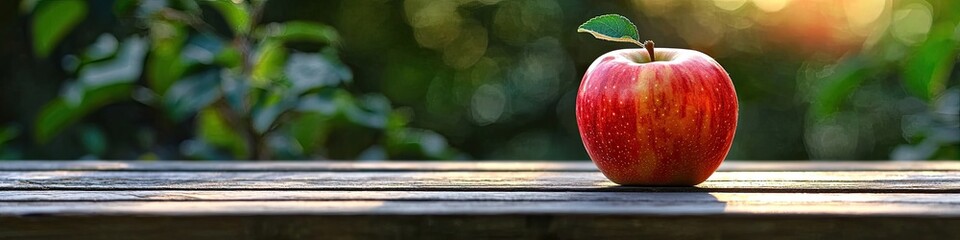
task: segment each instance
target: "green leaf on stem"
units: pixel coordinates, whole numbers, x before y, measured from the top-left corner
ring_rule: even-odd
[[[223,99],[233,111],[241,114],[245,114],[249,113],[251,93],[250,78],[234,71],[228,70],[223,70],[221,73],[220,87]]]
[[[246,4],[238,3],[228,0],[216,0],[212,1],[205,1],[204,3],[208,4],[219,12],[230,26],[234,32],[234,34],[246,33],[249,28],[250,14]]]
[[[208,144],[227,149],[234,157],[241,158],[247,158],[247,144],[244,136],[238,133],[236,129],[231,128],[232,124],[229,123],[227,118],[221,115],[221,112],[214,108],[206,108],[198,113],[197,122],[197,130],[198,137]]]
[[[63,39],[70,31],[74,27],[87,15],[87,2],[80,0],[58,0],[56,1],[47,1],[38,3],[33,16],[32,32],[33,36],[34,53],[38,56],[45,57],[55,48],[59,41]]]
[[[45,143],[58,133],[90,112],[101,107],[111,103],[129,98],[133,85],[128,83],[119,83],[88,90],[84,92],[82,98],[79,103],[73,104],[69,103],[65,97],[60,97],[52,101],[43,107],[37,118],[35,126],[34,133],[36,140],[41,143]]]
[[[351,74],[348,69],[344,67],[338,62],[331,61],[326,57],[319,54],[309,53],[291,53],[284,69],[284,73],[291,86],[291,89],[297,94],[303,93],[318,88],[336,86],[342,82],[350,78]]]
[[[285,126],[289,126],[289,131],[303,149],[305,154],[311,154],[323,150],[328,136],[332,128],[331,117],[318,112],[307,112],[294,119]]]
[[[820,78],[814,85],[812,95],[811,104],[808,110],[809,115],[813,120],[820,121],[827,119],[840,111],[841,107],[846,99],[870,76],[867,66],[869,60],[861,56],[853,56],[838,63],[833,68],[830,75]]]
[[[904,83],[905,87],[909,92],[922,99],[930,101],[937,97],[944,89],[952,71],[956,60],[958,46],[960,46],[960,40],[953,38],[955,28],[948,23],[934,25],[931,29],[926,41],[921,44],[907,60],[905,66],[909,66],[904,69]]]
[[[258,98],[251,111],[252,123],[255,130],[259,133],[264,133],[270,130],[271,126],[273,126],[278,119],[283,113],[296,107],[297,103],[296,95],[290,95],[283,91],[273,90],[275,91],[267,91]]]
[[[95,42],[87,47],[83,55],[86,62],[98,61],[105,59],[114,55],[118,49],[119,45],[117,38],[110,34],[104,33],[99,36]]]
[[[164,96],[163,101],[164,105],[167,109],[171,118],[175,121],[181,121],[193,115],[198,111],[208,106],[221,97],[220,84],[220,71],[214,70],[208,70],[197,74],[192,75],[175,82]]]
[[[121,45],[115,57],[111,59],[86,65],[79,72],[79,78],[74,82],[69,82],[61,96],[53,100],[43,107],[37,118],[34,133],[38,142],[43,143],[48,141],[55,135],[87,114],[105,105],[130,98],[134,82],[139,78],[143,61],[147,46],[147,41],[136,37],[126,39]]]
[[[118,83],[132,83],[139,79],[142,69],[143,62],[148,48],[148,41],[137,37],[132,37],[123,41],[120,45],[115,57],[109,60],[90,64],[82,67],[79,72],[79,76],[78,80],[85,88],[89,88]]]
[[[252,71],[252,85],[256,87],[264,88],[268,86],[274,81],[279,80],[283,75],[284,68],[287,58],[287,51],[281,42],[267,40],[260,45],[257,51],[256,61]]]
[[[637,28],[630,20],[623,16],[616,14],[607,14],[605,15],[597,16],[580,25],[577,31],[589,33],[599,39],[610,41],[634,43],[642,46],[639,40],[639,34]]]
[[[242,55],[239,50],[232,46],[225,46],[214,58],[214,63],[221,66],[228,68],[235,68],[240,66],[242,59]]]
[[[287,42],[309,42],[327,44],[332,44],[336,43],[340,40],[336,30],[332,27],[322,24],[304,21],[289,21],[281,23],[272,23],[256,31],[256,34],[265,38],[270,38]]]
[[[153,29],[165,29],[167,32],[151,34],[151,45],[150,54],[147,60],[147,82],[151,89],[161,95],[165,94],[167,90],[174,82],[182,77],[188,66],[181,57],[187,34],[186,27],[181,24],[162,21],[155,21]]]

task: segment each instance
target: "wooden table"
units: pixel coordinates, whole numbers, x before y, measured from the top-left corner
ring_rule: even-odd
[[[339,239],[396,238],[432,239],[485,238],[608,239],[654,237],[658,239],[708,239],[733,238],[780,239],[960,239],[960,162],[895,162],[873,163],[851,162],[727,162],[706,182],[695,187],[620,187],[606,180],[590,162],[567,163],[529,162],[436,162],[410,163],[284,162],[260,163],[217,162],[74,162],[0,161],[0,239],[105,239],[126,238],[149,239]]]

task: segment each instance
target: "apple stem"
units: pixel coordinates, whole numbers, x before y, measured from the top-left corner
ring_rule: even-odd
[[[654,48],[655,43],[651,40],[648,40],[644,42],[643,46],[645,47],[649,54],[650,60],[651,62],[655,61]]]

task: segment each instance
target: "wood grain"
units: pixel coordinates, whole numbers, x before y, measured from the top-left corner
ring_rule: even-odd
[[[574,172],[596,172],[596,167],[590,161],[564,162],[536,162],[496,161],[474,162],[346,162],[324,161],[284,162],[266,162],[262,163],[240,162],[203,162],[169,161],[146,162],[142,161],[0,161],[0,171],[48,171],[52,170],[67,171],[216,171],[224,172],[233,171],[323,171],[346,172],[429,171],[495,171]],[[718,171],[889,171],[960,171],[960,161],[913,161],[891,162],[837,161],[826,162],[796,161],[751,162],[727,160],[721,165]]]
[[[694,187],[662,187],[618,186],[606,180],[589,162],[560,163],[538,162],[361,162],[285,162],[261,163],[209,162],[110,162],[56,161],[52,162],[0,161],[0,239],[112,239],[136,237],[140,239],[451,239],[482,238],[541,239],[710,239],[733,238],[756,239],[880,239],[953,239],[960,234],[960,162],[785,162],[763,163],[728,161],[706,182]]]
[[[836,203],[905,204],[933,204],[960,205],[960,194],[846,193],[706,193],[674,192],[525,192],[519,191],[487,192],[411,191],[315,191],[293,190],[288,191],[274,190],[257,191],[199,190],[178,190],[118,191],[114,190],[94,191],[82,191],[63,190],[59,191],[6,191],[0,197],[0,202],[72,202],[93,201],[97,202],[118,201],[611,201],[644,202],[665,202],[676,201],[701,202],[706,200],[733,203],[747,202],[752,204],[773,203],[779,204]]]
[[[455,191],[627,191],[736,192],[841,192],[960,193],[960,172],[944,171],[886,171],[802,172],[717,172],[706,182],[694,187],[661,187],[619,186],[609,181],[598,172],[177,172],[63,171],[0,172],[0,190],[282,190],[400,190],[419,191],[432,190]]]
[[[458,215],[505,215],[551,214],[560,215],[583,214],[616,215],[667,215],[671,216],[690,215],[759,215],[860,216],[907,216],[960,217],[960,207],[955,203],[913,203],[845,202],[841,203],[772,201],[768,199],[729,202],[721,201],[713,195],[704,193],[699,196],[688,194],[682,198],[647,201],[448,201],[341,201],[335,200],[313,201],[136,201],[82,202],[0,202],[0,214],[8,216],[52,215],[146,215],[169,216],[192,215]]]
[[[435,192],[413,191],[11,191],[0,197],[0,215],[71,214],[105,214],[109,215],[128,214],[192,215],[213,214],[388,214],[595,214],[660,215],[771,214],[820,215],[877,215],[959,217],[960,213],[960,194],[867,194],[731,193],[593,192]]]

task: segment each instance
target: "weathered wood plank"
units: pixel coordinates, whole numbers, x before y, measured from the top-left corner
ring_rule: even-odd
[[[323,171],[356,172],[415,171],[515,171],[593,172],[597,169],[590,161],[568,162],[510,162],[498,161],[476,162],[343,162],[325,161],[279,162],[253,163],[249,162],[203,162],[169,161],[148,162],[138,161],[0,161],[0,171],[48,171],[52,170],[73,171],[272,171]],[[960,171],[960,161],[919,161],[901,162],[825,161],[757,162],[729,161],[724,162],[718,171]]]
[[[0,198],[0,202],[50,202],[65,201],[69,202],[92,201],[325,201],[338,200],[343,201],[356,200],[439,201],[634,201],[643,202],[672,201],[694,201],[711,196],[726,202],[739,202],[743,201],[761,203],[765,202],[798,204],[807,203],[847,202],[907,204],[924,204],[928,203],[960,205],[960,194],[954,193],[937,194],[913,193],[732,193],[709,193],[709,196],[700,193],[678,192],[468,192],[426,191],[310,191],[298,190],[282,191],[278,190],[250,191],[183,190],[85,191],[61,190],[57,191],[4,191]]]
[[[61,215],[141,215],[164,216],[219,215],[288,215],[293,214],[316,215],[449,215],[558,214],[643,215],[647,216],[670,215],[796,215],[823,216],[916,216],[960,218],[960,206],[956,203],[929,202],[919,203],[909,202],[857,201],[829,202],[830,197],[809,197],[796,200],[784,200],[776,197],[800,197],[796,195],[778,196],[765,196],[761,194],[715,195],[704,193],[687,193],[674,196],[669,200],[648,198],[642,201],[547,201],[533,200],[523,201],[429,200],[383,201],[379,200],[271,201],[114,201],[102,202],[80,201],[50,202],[0,202],[0,216]],[[835,199],[847,198],[851,196],[831,196]],[[721,197],[731,199],[724,202]]]
[[[156,172],[34,171],[26,172],[0,172],[0,190],[281,190],[399,190],[422,191],[432,190],[455,191],[658,191],[767,192],[927,192],[960,193],[960,172],[946,171],[821,172],[717,172],[706,182],[694,187],[623,187],[610,182],[598,172]]]
[[[535,214],[626,214],[635,215],[737,214],[844,215],[848,216],[861,215],[879,216],[884,215],[913,216],[960,217],[960,194],[859,194],[753,193],[647,192],[452,192],[396,191],[6,191],[0,198],[0,215],[68,214],[95,215],[140,214],[180,215],[296,213],[305,214]]]
[[[727,205],[741,207],[751,205],[773,205],[796,210],[792,207],[808,207],[818,205],[855,204],[866,205],[877,205],[881,207],[872,210],[881,211],[890,207],[894,208],[906,206],[932,206],[955,207],[950,212],[960,211],[960,194],[838,193],[711,193],[689,192],[454,192],[432,191],[230,191],[190,191],[175,190],[171,191],[3,191],[0,197],[0,202],[112,202],[159,201],[358,201],[495,201],[508,202],[523,201],[586,202],[593,201],[630,202],[653,205],[678,203],[708,203],[721,202]],[[930,214],[940,214],[936,211],[926,211]]]
[[[595,166],[590,162],[423,162],[348,162],[326,161],[280,162],[208,162],[170,161],[144,162],[140,161],[10,161],[4,162],[0,161],[0,171],[47,171],[52,170],[75,171],[224,171],[268,171],[272,172],[285,171],[325,171],[346,172],[439,171],[534,171],[538,172],[547,171],[597,171]]]
[[[325,162],[235,163],[131,162],[59,162],[36,164],[29,162],[0,162],[0,239],[109,239],[134,237],[165,239],[198,238],[206,239],[395,238],[435,239],[484,238],[696,239],[711,238],[809,239],[814,238],[873,239],[877,238],[946,239],[960,235],[960,171],[960,165],[951,162],[893,163],[764,163],[728,162],[707,182],[695,187],[620,187],[606,180],[590,163],[337,163]]]
[[[769,216],[637,216],[615,215],[390,215],[383,216],[363,215],[328,216],[323,215],[235,215],[201,216],[62,216],[0,217],[0,239],[128,239],[132,237],[139,239],[229,239],[233,240],[256,239],[788,239],[953,239],[960,234],[960,219],[952,218],[881,217],[871,218],[829,217],[804,218]]]

